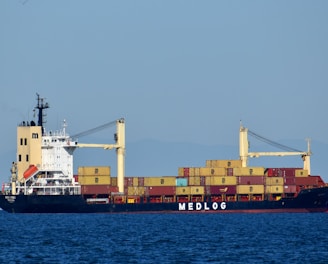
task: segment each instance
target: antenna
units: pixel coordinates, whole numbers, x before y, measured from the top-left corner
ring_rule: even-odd
[[[35,109],[38,109],[38,123],[37,125],[42,127],[42,136],[44,133],[44,129],[43,124],[46,122],[43,119],[43,118],[45,115],[43,112],[43,110],[49,108],[49,105],[46,101],[45,103],[45,98],[41,98],[39,94],[37,93],[36,92],[37,98],[37,107],[36,105]]]

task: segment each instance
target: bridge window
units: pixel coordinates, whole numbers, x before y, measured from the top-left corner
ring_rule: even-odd
[[[21,155],[18,156],[18,160],[20,163],[21,159]]]
[[[32,133],[32,138],[37,139],[38,137],[38,133]]]
[[[29,160],[29,156],[27,154],[26,156],[26,162],[30,161]]]

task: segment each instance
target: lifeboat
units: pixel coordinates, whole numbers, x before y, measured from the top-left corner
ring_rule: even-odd
[[[26,179],[27,179],[33,175],[34,173],[38,171],[38,168],[34,165],[30,165],[28,169],[23,173],[23,177]]]

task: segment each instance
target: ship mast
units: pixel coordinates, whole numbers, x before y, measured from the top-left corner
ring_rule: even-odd
[[[44,135],[44,126],[43,126],[45,122],[43,118],[45,115],[43,111],[45,109],[49,108],[49,104],[43,100],[45,100],[45,98],[41,98],[39,94],[37,92],[37,107],[36,105],[35,109],[38,109],[38,123],[37,125],[42,127],[42,135]]]

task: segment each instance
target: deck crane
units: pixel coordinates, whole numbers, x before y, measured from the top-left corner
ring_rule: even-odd
[[[310,140],[308,140],[308,148],[307,152],[300,151],[274,142],[270,140],[264,138],[260,136],[249,130],[241,125],[240,124],[239,142],[240,158],[242,162],[242,167],[247,167],[248,159],[248,157],[272,156],[288,156],[299,155],[302,157],[303,161],[303,169],[308,171],[308,174],[311,175],[310,166],[310,157],[312,153],[311,154],[310,145]],[[270,143],[274,143],[277,146],[282,147],[286,150],[289,150],[285,152],[248,152],[249,148],[248,133],[256,137],[266,141]]]
[[[124,117],[116,120],[94,128],[74,135],[70,138],[77,138],[94,133],[105,128],[116,124],[116,128],[117,130],[115,134],[114,133],[115,144],[97,144],[81,143],[77,143],[75,147],[84,148],[84,147],[91,148],[102,148],[106,150],[116,149],[117,159],[117,174],[118,186],[119,192],[124,192],[124,179],[125,171],[124,173],[125,166],[124,162],[125,152],[125,122]]]

